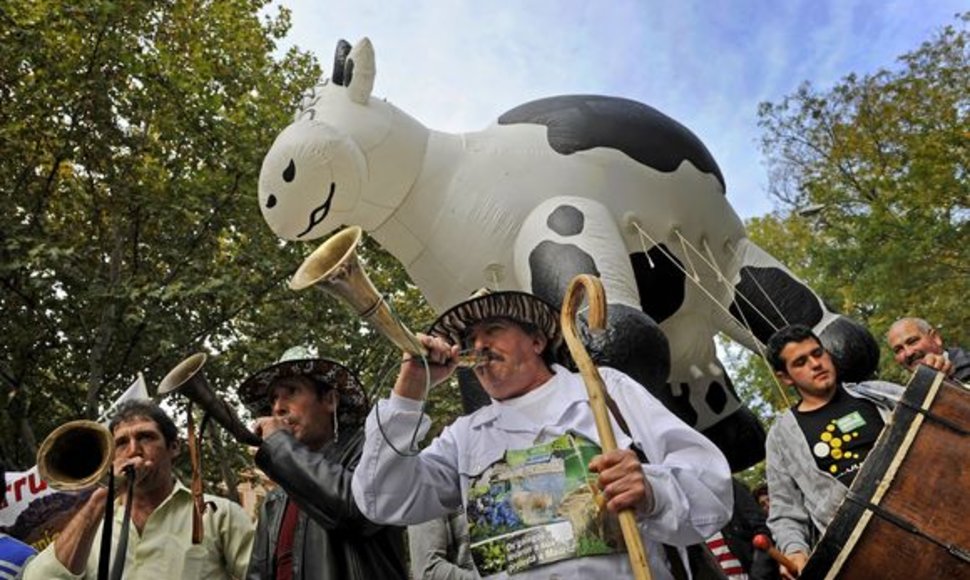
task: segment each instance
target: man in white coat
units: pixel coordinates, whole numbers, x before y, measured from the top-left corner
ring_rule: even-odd
[[[471,298],[443,314],[420,339],[429,352],[426,360],[406,356],[390,398],[380,402],[367,418],[365,447],[352,483],[356,502],[367,517],[379,523],[413,524],[448,514],[463,504],[467,515],[473,556],[481,576],[501,578],[516,572],[516,578],[607,578],[633,575],[616,526],[615,514],[626,508],[634,508],[654,579],[687,578],[684,546],[700,543],[727,523],[733,507],[728,461],[712,443],[677,418],[635,381],[613,368],[599,369],[610,396],[611,415],[619,449],[603,454],[582,377],[553,361],[561,340],[557,310],[528,293],[500,292]],[[421,412],[427,389],[446,380],[455,370],[461,348],[472,348],[483,361],[473,370],[492,403],[457,420],[420,453],[412,448],[416,426],[423,437],[430,425]]]

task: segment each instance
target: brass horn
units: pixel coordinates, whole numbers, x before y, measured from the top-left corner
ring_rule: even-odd
[[[177,391],[199,406],[234,437],[238,442],[253,446],[260,446],[262,439],[246,427],[228,404],[214,393],[201,370],[208,357],[203,353],[197,353],[186,358],[170,371],[159,384],[158,395],[164,396]]]
[[[89,420],[75,420],[59,426],[46,437],[37,452],[37,467],[40,476],[51,488],[67,492],[81,491],[100,485],[110,486],[104,510],[98,578],[122,578],[124,569],[131,513],[131,502],[126,502],[120,535],[115,552],[115,568],[109,571],[109,555],[112,544],[113,506],[115,494],[114,486],[121,486],[127,489],[127,496],[132,497],[135,481],[133,467],[126,467],[121,475],[113,477],[112,472],[115,448],[113,435],[105,425]]]
[[[336,233],[324,242],[306,258],[291,279],[288,286],[293,290],[302,290],[311,286],[316,286],[347,302],[357,315],[369,323],[403,352],[418,357],[426,357],[427,351],[414,334],[398,319],[394,317],[386,301],[373,285],[363,268],[356,251],[362,235],[362,229],[358,226],[350,226]],[[473,367],[487,362],[491,356],[487,353],[469,349],[458,353],[457,364],[462,367]]]
[[[333,235],[306,258],[288,283],[292,290],[301,290],[315,285],[347,302],[355,312],[404,352],[416,356],[423,356],[428,353],[412,332],[393,316],[384,298],[376,289],[362,268],[356,249],[362,236],[362,229],[358,226],[350,226]]]
[[[114,442],[113,437],[107,428],[99,423],[87,420],[75,420],[59,426],[45,438],[37,452],[37,465],[40,476],[52,488],[63,491],[75,491],[87,489],[106,481],[113,462],[114,452]]]

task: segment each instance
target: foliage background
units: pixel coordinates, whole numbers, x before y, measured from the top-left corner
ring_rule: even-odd
[[[6,204],[0,220],[0,378],[5,395],[0,422],[0,455],[11,469],[32,466],[38,439],[66,420],[95,416],[142,371],[152,387],[185,356],[202,350],[213,355],[204,372],[219,394],[234,402],[234,385],[296,343],[309,345],[360,370],[365,384],[388,388],[399,355],[333,298],[317,291],[290,292],[285,282],[312,247],[278,241],[263,223],[255,203],[256,181],[263,155],[289,119],[299,97],[323,72],[315,56],[295,49],[280,54],[276,45],[289,31],[289,12],[264,0],[193,2],[79,0],[66,4],[40,0],[33,2],[0,2],[0,184]],[[875,74],[849,75],[833,87],[804,86],[779,102],[762,104],[759,113],[774,213],[747,221],[750,236],[816,289],[830,305],[867,325],[880,340],[894,318],[918,314],[939,325],[948,342],[968,345],[968,204],[969,16],[962,15],[925,42]],[[434,317],[397,262],[368,240],[360,250],[371,277],[412,329],[424,329]],[[773,379],[756,357],[729,344],[724,349],[741,395],[768,424],[784,405]],[[231,442],[212,439],[216,452],[207,478],[233,489],[236,476],[251,464],[244,451]],[[453,383],[434,393],[427,407],[439,428],[461,411]],[[885,347],[879,375],[905,383]],[[761,466],[743,475],[749,482],[760,478]]]
[[[884,69],[865,75],[849,74],[831,89],[804,85],[777,103],[763,103],[759,110],[762,144],[770,179],[770,194],[776,202],[776,212],[746,222],[749,236],[805,280],[834,308],[866,325],[876,337],[882,349],[878,377],[905,385],[909,375],[894,362],[884,338],[892,322],[903,316],[923,317],[940,329],[947,345],[970,345],[970,311],[965,302],[970,293],[970,117],[970,56],[968,31],[969,13],[962,16]],[[746,353],[738,353],[733,365],[742,397],[754,404],[768,424],[785,406],[777,386],[761,361]],[[745,476],[754,480],[764,470],[761,465]]]
[[[95,417],[143,371],[151,388],[184,357],[201,350],[213,355],[204,372],[215,390],[234,402],[233,387],[254,371],[273,362],[287,347],[302,343],[372,374],[365,381],[398,356],[334,299],[314,290],[298,294],[287,290],[286,282],[312,246],[281,243],[264,225],[256,204],[256,182],[261,161],[276,135],[289,123],[299,96],[319,78],[322,69],[313,55],[295,49],[277,55],[276,44],[291,26],[287,9],[269,12],[265,1],[174,2],[82,0],[64,5],[55,2],[3,3],[0,12],[0,177],[6,209],[0,216],[0,378],[5,396],[0,431],[0,454],[10,470],[32,466],[38,440],[66,420]],[[395,261],[368,242],[361,251],[377,287],[394,290],[390,297],[403,319],[423,323],[432,316]],[[235,488],[234,474],[250,462],[241,449],[213,439],[217,451],[209,478]]]

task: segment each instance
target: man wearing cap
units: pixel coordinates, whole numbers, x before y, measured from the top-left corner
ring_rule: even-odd
[[[516,574],[517,578],[594,578],[627,577],[632,573],[617,530],[615,514],[626,508],[634,509],[655,579],[685,578],[685,546],[702,542],[729,521],[732,505],[730,473],[726,459],[714,445],[677,418],[639,384],[615,369],[599,369],[610,396],[611,417],[619,449],[603,455],[582,377],[553,361],[561,340],[557,310],[532,295],[519,292],[499,292],[469,299],[443,314],[420,340],[429,352],[427,360],[405,357],[391,397],[375,406],[367,420],[363,457],[353,480],[354,495],[363,513],[376,522],[413,523],[438,517],[464,505],[469,523],[472,553],[482,577]],[[492,403],[456,421],[419,454],[409,447],[418,422],[421,436],[429,427],[421,411],[426,388],[443,382],[455,369],[460,346],[471,347],[486,361],[473,369]]]
[[[358,381],[348,369],[333,361],[313,357],[303,348],[287,350],[280,362],[254,374],[240,387],[240,398],[258,418],[255,431],[264,439],[255,456],[256,464],[281,487],[271,492],[261,506],[254,548],[246,578],[276,580],[406,578],[403,529],[375,524],[366,519],[358,509],[350,490],[351,478],[359,460],[363,441],[362,425],[368,409],[366,397]]]

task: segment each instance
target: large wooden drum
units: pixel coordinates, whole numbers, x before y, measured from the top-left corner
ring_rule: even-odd
[[[808,562],[801,577],[808,579],[880,579],[929,580],[970,578],[970,388],[948,381],[928,367],[920,367],[911,380],[904,396],[853,483],[846,497]]]

